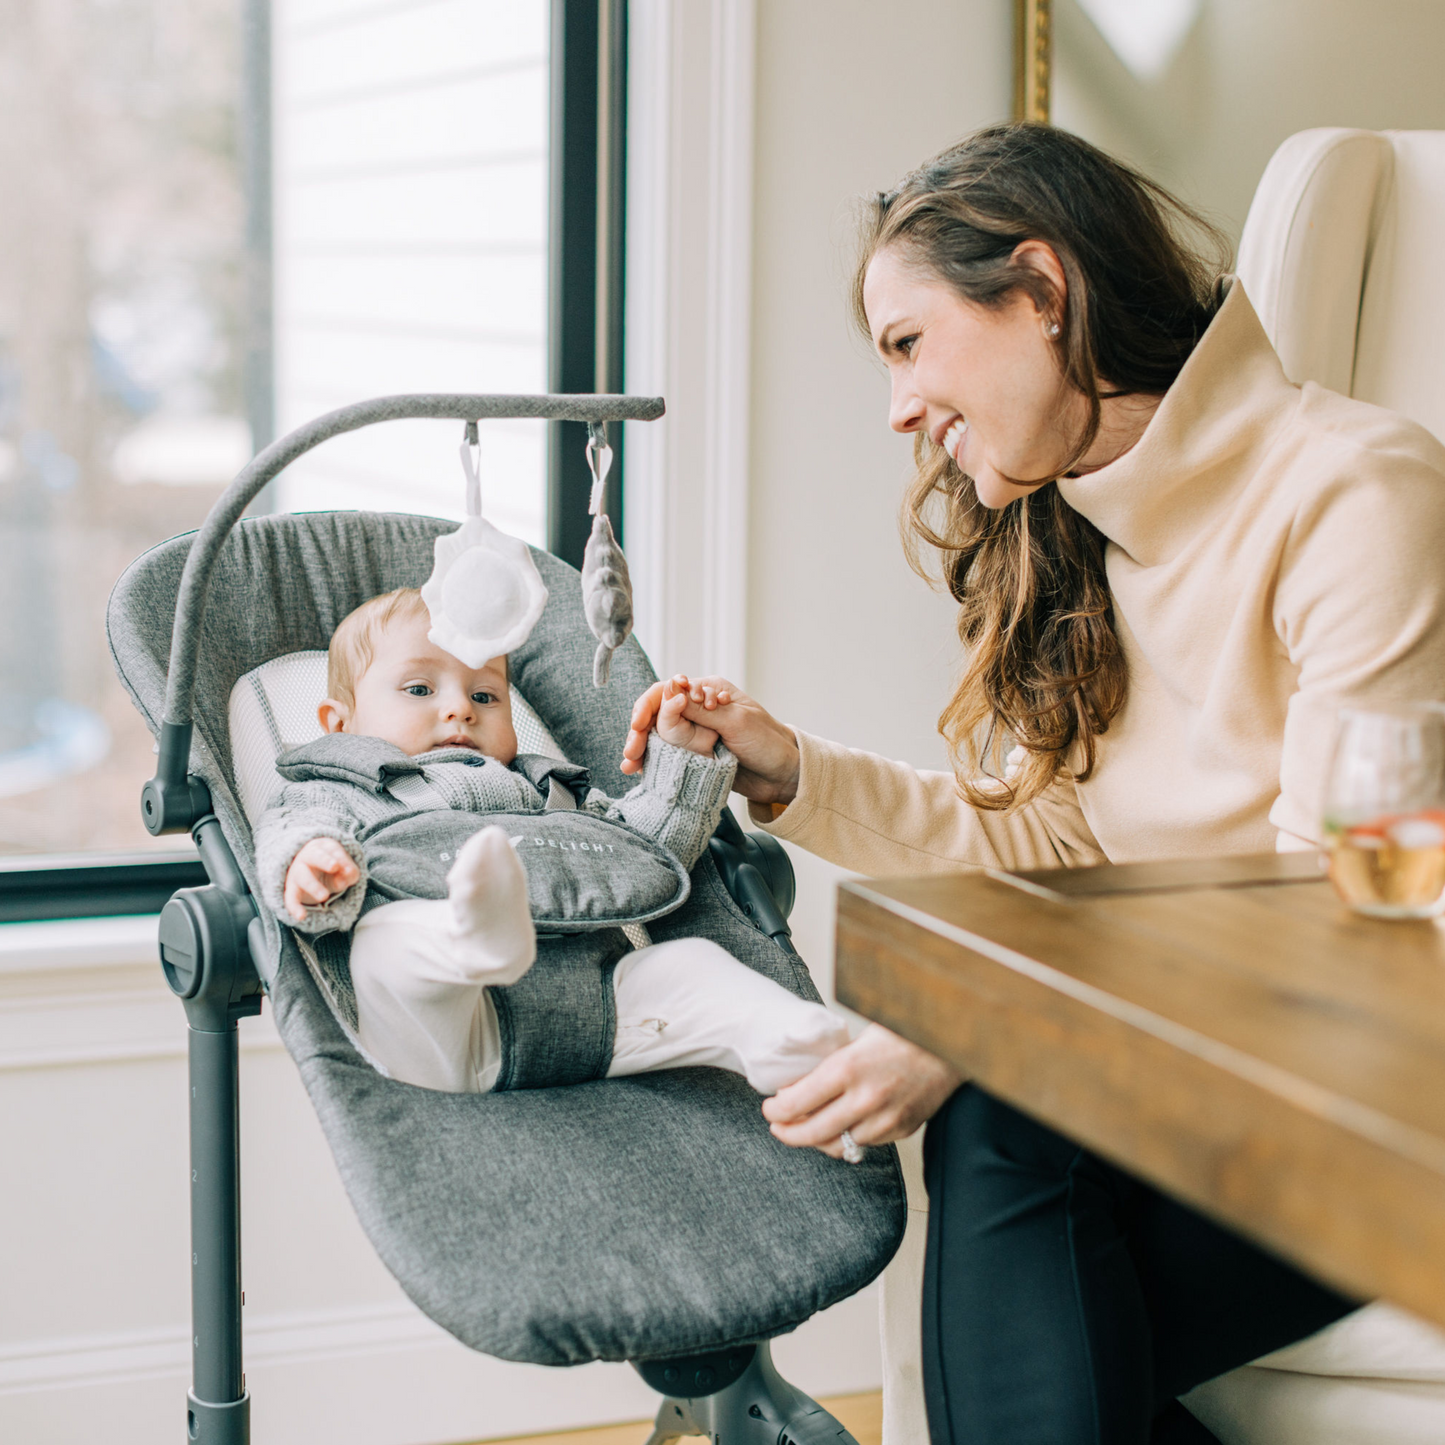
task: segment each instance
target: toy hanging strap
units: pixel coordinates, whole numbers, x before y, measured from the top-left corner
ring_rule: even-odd
[[[481,515],[481,491],[479,470],[480,452],[478,425],[476,421],[468,421],[465,426],[464,439],[459,451],[466,480],[466,516],[473,517]]]
[[[602,511],[606,479],[613,461],[613,451],[607,442],[605,423],[589,423],[589,434],[586,449],[587,462],[593,478],[589,501],[589,515],[596,516]]]
[[[468,421],[460,451],[466,483],[466,519],[457,531],[438,536],[434,543],[435,563],[432,575],[420,591],[430,616],[429,639],[473,669],[490,660],[508,654],[525,641],[545,607],[548,594],[527,545],[520,540],[500,531],[481,515],[478,423]]]

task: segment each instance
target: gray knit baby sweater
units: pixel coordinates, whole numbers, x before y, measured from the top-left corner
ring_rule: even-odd
[[[285,753],[276,764],[286,784],[272,800],[255,829],[255,858],[264,901],[284,923],[313,935],[351,928],[364,911],[402,896],[441,897],[446,863],[461,837],[482,827],[488,814],[533,814],[569,808],[620,825],[662,846],[688,871],[701,855],[717,824],[736,772],[736,760],[720,742],[710,757],[672,746],[654,734],[649,739],[642,778],[632,790],[615,799],[588,785],[586,769],[537,755],[520,755],[510,766],[466,748],[446,748],[413,757],[383,739],[338,732]],[[300,847],[318,836],[338,841],[362,872],[357,883],[324,906],[308,908],[305,922],[293,921],[284,907],[285,876]],[[397,877],[398,849],[387,846],[387,833],[405,840],[404,858],[415,859],[415,872]],[[390,874],[385,887],[371,877],[373,861],[384,854]]]

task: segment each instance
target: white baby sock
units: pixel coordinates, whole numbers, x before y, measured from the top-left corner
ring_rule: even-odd
[[[536,957],[536,937],[529,906],[526,873],[503,828],[493,825],[480,830],[465,843],[447,876],[451,931],[462,965],[470,977],[494,986],[515,983],[528,969]]]
[[[772,1024],[751,1037],[745,1037],[738,1047],[746,1080],[758,1093],[771,1096],[811,1072],[818,1064],[849,1042],[849,1031],[845,1021],[820,1004],[814,1004],[788,994],[791,1003],[779,1011]]]

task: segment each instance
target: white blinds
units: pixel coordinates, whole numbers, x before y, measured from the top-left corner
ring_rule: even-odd
[[[408,391],[539,391],[545,385],[548,68],[546,0],[277,0],[274,15],[277,426],[283,431],[318,413],[370,395]],[[462,515],[459,425],[403,421],[329,442],[282,478],[280,503],[287,508],[366,507]],[[539,543],[545,532],[545,438],[542,423],[491,423],[482,428],[485,511],[502,528]]]

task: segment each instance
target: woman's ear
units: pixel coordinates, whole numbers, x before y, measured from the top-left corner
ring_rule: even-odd
[[[350,720],[350,709],[335,699],[327,698],[318,707],[318,720],[325,733],[331,734],[345,731]]]
[[[1014,265],[1033,270],[1044,283],[1044,290],[1053,298],[1050,304],[1042,304],[1031,288],[1028,292],[1044,324],[1058,326],[1063,317],[1067,300],[1068,284],[1065,270],[1054,248],[1046,242],[1030,239],[1019,243],[1012,252],[1011,260]]]

